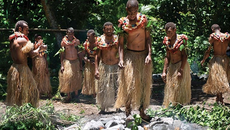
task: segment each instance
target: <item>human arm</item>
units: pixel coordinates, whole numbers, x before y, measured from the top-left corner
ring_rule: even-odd
[[[44,57],[46,61],[46,70],[45,68],[46,73],[47,75],[49,71],[48,68],[48,63],[47,58],[47,54],[45,54]]]
[[[96,54],[95,57],[95,78],[98,79],[100,78],[99,73],[99,72],[98,68],[100,59],[101,51],[102,50],[98,49]]]
[[[145,37],[146,36],[145,40],[146,38],[145,44],[146,42],[146,46],[148,53],[148,54],[145,60],[145,64],[147,64],[151,62],[151,51],[152,53],[151,46],[151,41],[150,32],[147,28],[145,32],[146,33]]]
[[[122,68],[124,67],[124,36],[119,36],[119,42],[118,46],[119,50],[119,61],[118,66]]]
[[[200,63],[203,67],[203,64],[208,57],[209,57],[211,49],[212,49],[212,46],[209,46],[207,50],[206,50],[203,58],[201,62]]]
[[[65,57],[65,53],[66,49],[65,51],[60,53],[60,57],[61,67],[61,73],[63,73],[64,69],[63,61]],[[61,43],[61,47],[65,47],[64,44],[63,40]]]
[[[169,58],[169,54],[166,50],[166,55],[164,61],[164,65],[163,72],[161,76],[164,82],[166,82],[166,76],[167,68],[169,64],[170,58],[169,60],[170,56]]]
[[[187,61],[187,55],[185,51],[185,50],[184,48],[181,52],[181,66],[178,71],[178,76],[181,77],[183,76],[183,73],[184,67]]]

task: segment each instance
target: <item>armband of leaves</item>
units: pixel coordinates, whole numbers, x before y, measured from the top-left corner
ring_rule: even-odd
[[[79,51],[81,51],[85,49],[83,45],[84,44],[79,44],[81,45],[75,46],[76,50],[78,47]]]
[[[114,27],[115,31],[115,34],[119,36],[122,36],[127,35],[127,31],[126,33],[122,28],[123,27],[117,27],[119,28]]]
[[[152,25],[152,21],[148,21],[147,25],[145,26],[146,30],[151,31],[152,30],[152,26],[150,25]]]
[[[65,51],[65,48],[63,47],[61,48],[60,48],[54,56],[54,57],[59,54]]]
[[[188,49],[187,45],[184,45],[185,41],[186,43],[185,39],[183,39],[183,43],[182,46],[181,44],[179,48],[181,52],[183,50],[183,48],[188,56]]]

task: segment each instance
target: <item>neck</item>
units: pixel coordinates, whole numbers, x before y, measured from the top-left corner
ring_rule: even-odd
[[[109,36],[105,35],[105,39],[109,41],[113,39],[113,35]]]
[[[215,30],[214,33],[220,33],[220,31],[219,30]]]
[[[176,39],[177,34],[175,34],[171,39],[171,41],[177,40]]]

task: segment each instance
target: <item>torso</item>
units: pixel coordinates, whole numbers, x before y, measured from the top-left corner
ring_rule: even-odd
[[[167,43],[168,39],[166,36],[164,39],[163,44],[165,44],[167,49],[167,53],[169,57],[170,61],[169,62],[173,64],[177,63],[181,61],[182,61],[182,51],[180,51],[180,46],[183,44],[188,44],[183,42],[185,41],[183,40],[187,41],[187,36],[182,34],[183,35],[178,35],[178,33],[175,40],[170,40],[172,41],[168,42]],[[173,43],[175,44],[170,44]]]
[[[146,49],[146,40],[145,42],[146,36],[146,30],[145,28],[147,20],[146,16],[140,13],[138,13],[137,16],[137,21],[130,21],[127,17],[123,17],[119,19],[119,22],[121,26],[122,24],[122,29],[128,33],[127,40],[127,49],[137,51],[142,51]]]
[[[20,37],[16,39],[11,41],[10,44],[10,50],[12,59],[14,63],[19,64],[23,64],[27,65],[27,54],[24,54],[21,49],[22,49],[22,47],[26,45],[27,42],[22,42],[24,43],[19,42],[22,40],[26,40],[24,38],[20,38]]]
[[[67,44],[69,43],[65,44],[64,43],[61,45],[65,47],[65,59],[70,60],[76,60],[78,57],[78,53],[76,48],[75,47],[77,46],[77,42],[79,42],[78,38],[77,40],[78,41],[73,44]]]
[[[113,39],[107,40],[105,36],[106,35],[103,35],[99,38],[97,46],[98,46],[98,47],[101,51],[99,52],[101,52],[100,56],[101,54],[101,59],[104,64],[111,65],[118,64],[119,60],[117,54],[118,56],[118,37],[117,35],[113,35]]]
[[[229,43],[229,39],[219,40],[217,40],[213,38],[212,37],[213,41],[213,45],[214,55],[226,55],[226,51]],[[220,38],[223,38],[227,35],[223,33],[222,33],[218,34],[220,35]]]
[[[118,64],[119,60],[117,56],[118,52],[118,48],[117,45],[113,45],[115,46],[112,46],[106,49],[102,50],[101,51],[101,55],[102,61],[104,64],[111,65]]]
[[[143,26],[142,28],[138,28],[135,30],[131,32],[129,32],[127,39],[127,48],[131,50],[140,51],[145,50],[145,29]]]
[[[169,52],[170,63],[174,64],[177,63],[182,60],[182,54],[180,50],[175,51],[177,52],[171,53]]]

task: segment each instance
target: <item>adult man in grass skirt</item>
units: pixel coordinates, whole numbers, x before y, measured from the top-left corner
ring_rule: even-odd
[[[95,57],[97,49],[97,36],[96,38],[94,30],[90,29],[87,33],[87,38],[84,44],[85,51],[84,49],[83,51],[83,55],[85,55],[84,59],[85,63],[84,77],[82,91],[81,93],[85,95],[93,95],[94,98],[96,95],[95,87],[97,84],[97,80],[95,80]]]
[[[147,17],[142,14],[137,12],[138,10],[138,1],[134,0],[129,0],[126,5],[126,10],[128,14],[127,18],[126,16],[119,19],[119,24],[118,26],[122,28],[128,35],[119,35],[119,57],[120,55],[119,67],[123,68],[120,74],[119,79],[119,86],[117,98],[115,105],[116,108],[120,108],[124,104],[126,108],[126,116],[128,117],[131,113],[131,109],[139,109],[140,115],[144,120],[149,121],[152,119],[143,112],[149,106],[150,100],[151,89],[152,81],[152,72],[151,49],[151,43],[150,32],[147,26]],[[127,47],[125,51],[123,51],[124,45],[124,41],[125,37],[127,42]]]
[[[220,32],[221,29],[220,29],[219,25],[215,24],[214,23],[211,27],[211,28],[213,32],[214,33],[210,34],[209,41],[210,45],[206,52],[205,52],[203,60],[201,62],[202,67],[205,61],[209,56],[211,50],[213,47],[214,53],[214,55],[210,61],[209,66],[209,76],[206,84],[202,88],[204,93],[215,95],[217,96],[216,98],[216,102],[221,102],[219,103],[224,104],[222,94],[228,92],[230,88],[229,87],[230,74],[229,65],[229,59],[226,54],[226,51],[230,40],[230,36],[227,32],[225,33]]]
[[[95,57],[95,78],[98,79],[98,87],[96,90],[97,93],[96,97],[96,101],[99,105],[100,103],[101,109],[100,114],[104,114],[106,109],[107,109],[115,103],[115,99],[117,87],[118,86],[117,82],[118,76],[118,49],[118,36],[113,34],[114,28],[112,23],[110,22],[106,22],[103,26],[103,30],[104,34],[99,37],[101,38],[98,38],[98,47],[99,49]]]
[[[80,42],[74,35],[74,29],[71,27],[67,29],[67,35],[62,39],[61,46],[62,47],[64,48],[64,52],[61,52],[61,68],[59,72],[59,91],[62,93],[66,93],[67,95],[67,99],[66,97],[65,102],[70,102],[71,98],[71,92],[75,92],[75,96],[79,95],[78,94],[78,90],[82,89],[81,88],[82,82],[82,74],[80,70],[80,63],[78,57],[78,53],[76,48],[80,43]]]
[[[29,27],[26,21],[21,20],[16,23],[15,27],[14,34],[13,34],[9,36],[10,44],[10,51],[13,62],[13,63],[10,68],[7,75],[7,95],[6,99],[7,105],[16,105],[20,106],[24,104],[25,103],[31,103],[34,107],[38,107],[39,97],[39,91],[38,91],[36,83],[33,77],[33,75],[27,64],[27,57],[29,56],[33,58],[33,57],[38,55],[40,53],[37,53],[46,47],[42,46],[38,48],[39,49],[34,50],[34,44],[29,40],[27,36],[28,36],[29,30],[28,32]]]
[[[174,106],[178,104],[189,104],[191,99],[191,84],[190,67],[188,62],[187,61],[186,47],[187,41],[188,39],[186,35],[182,34],[180,35],[176,33],[176,26],[174,23],[170,22],[165,25],[165,29],[167,36],[165,36],[163,43],[166,47],[166,54],[164,66],[162,76],[164,83],[165,81],[164,98],[163,105],[164,107],[168,107],[171,102],[173,106]]]
[[[50,74],[48,69],[47,54],[46,55],[47,50],[41,50],[40,52],[39,50],[39,55],[33,58],[32,61],[33,65],[32,70],[34,76],[35,82],[36,80],[38,91],[39,89],[40,96],[42,95],[40,94],[45,94],[51,97],[52,89],[50,82]],[[42,36],[38,34],[35,34],[35,39],[34,48],[35,50],[39,47],[43,45],[44,45],[42,38]]]

